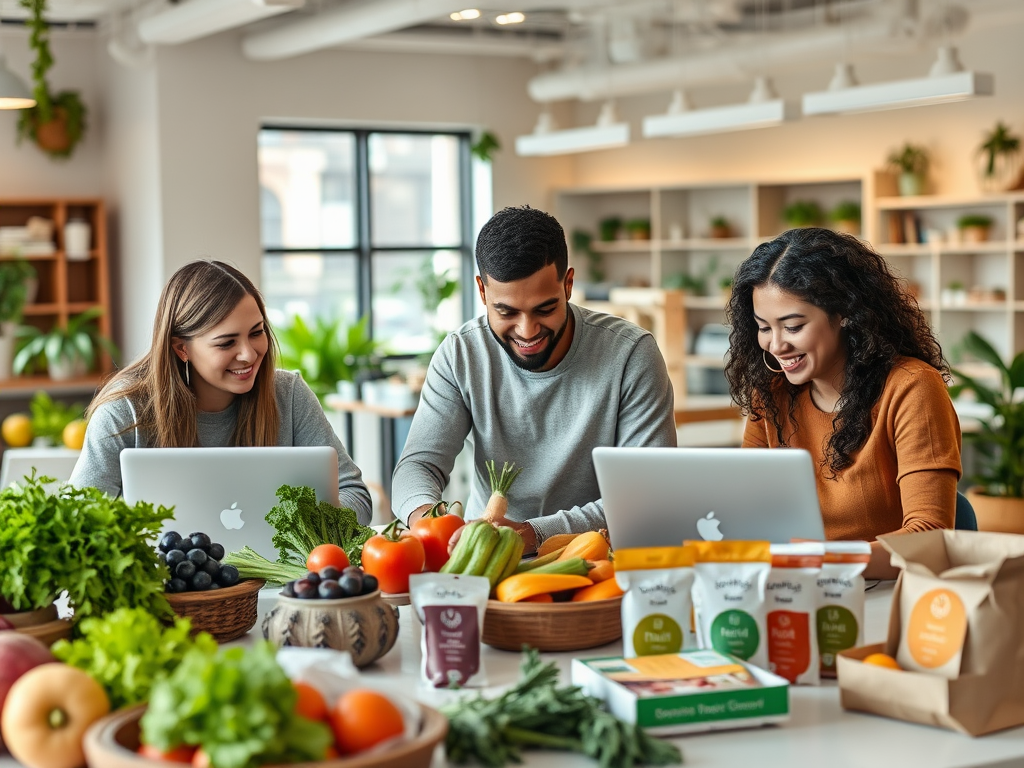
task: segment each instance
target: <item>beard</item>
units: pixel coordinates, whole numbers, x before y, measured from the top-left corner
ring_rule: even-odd
[[[571,311],[567,306],[565,320],[559,329],[555,331],[545,328],[542,335],[549,340],[544,349],[536,354],[524,356],[517,352],[514,343],[498,335],[488,323],[493,336],[501,347],[516,366],[527,371],[536,371],[542,368],[547,364],[565,333],[568,325]]]

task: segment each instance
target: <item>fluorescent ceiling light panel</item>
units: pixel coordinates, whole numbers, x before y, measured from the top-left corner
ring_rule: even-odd
[[[643,118],[642,135],[647,138],[673,136],[685,136],[771,127],[793,118],[795,114],[795,108],[781,99],[693,110],[683,110],[673,114],[654,115]]]
[[[36,102],[32,94],[22,80],[7,68],[3,56],[0,54],[0,110],[26,109],[35,106]]]
[[[304,0],[184,0],[180,3],[139,21],[138,29],[139,36],[145,43],[160,44],[177,44],[184,43],[304,6]]]
[[[619,147],[629,143],[629,123],[619,123],[606,126],[594,126],[525,135],[516,138],[516,153],[520,156],[540,156],[566,154]]]
[[[956,46],[946,45],[940,47],[927,77],[868,85],[858,85],[849,67],[844,76],[844,64],[838,65],[835,76],[826,91],[809,93],[803,96],[803,114],[808,115],[831,114],[885,110],[965,100],[976,96],[991,95],[994,91],[994,81],[991,74],[965,71],[959,60]]]

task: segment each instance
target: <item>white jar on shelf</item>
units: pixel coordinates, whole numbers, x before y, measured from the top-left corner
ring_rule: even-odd
[[[65,224],[64,231],[64,247],[66,258],[73,260],[87,260],[90,256],[91,227],[88,223],[79,219],[72,219]]]

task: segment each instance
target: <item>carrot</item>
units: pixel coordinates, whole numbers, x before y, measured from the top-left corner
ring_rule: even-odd
[[[591,586],[582,588],[576,591],[572,596],[571,601],[578,602],[610,599],[620,596],[625,593],[614,578],[613,578],[596,583]]]
[[[615,577],[614,567],[611,561],[604,559],[593,561],[588,561],[592,566],[588,572],[587,577],[596,583]]]
[[[507,493],[510,487],[523,468],[515,469],[515,463],[504,462],[502,470],[498,474],[493,460],[489,460],[484,463],[488,471],[491,488],[491,494],[482,516],[486,521],[497,522],[507,517],[508,505]]]

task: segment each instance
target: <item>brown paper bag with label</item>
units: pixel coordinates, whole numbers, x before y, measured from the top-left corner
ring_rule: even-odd
[[[896,657],[904,671],[874,668],[858,663],[861,653],[845,654],[839,669],[843,706],[940,726],[976,735],[1024,724],[1024,535],[982,532],[935,530],[919,533],[881,537],[882,544],[891,554],[891,563],[902,570],[894,592],[885,652]]]

